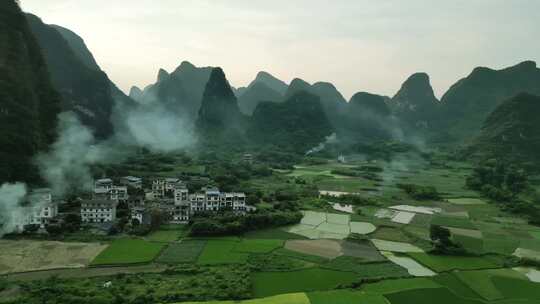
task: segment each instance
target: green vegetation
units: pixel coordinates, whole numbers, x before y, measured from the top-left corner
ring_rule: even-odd
[[[263,102],[258,104],[253,113],[251,125],[248,131],[248,136],[256,143],[263,145],[272,145],[301,153],[304,153],[325,140],[325,137],[332,134],[333,128],[326,116],[320,100],[318,96],[302,91],[289,97],[286,101],[281,103]]]
[[[419,289],[436,288],[440,288],[441,286],[435,282],[429,279],[425,278],[409,278],[405,279],[396,279],[380,281],[380,282],[366,284],[362,286],[362,290],[369,293],[380,294],[385,294],[408,290]]]
[[[448,289],[442,288],[430,288],[426,289],[419,289],[409,290],[388,294],[384,296],[393,304],[407,304],[411,303],[420,304],[432,304],[435,298],[437,303],[444,304],[484,304],[484,302],[478,300],[468,299],[462,298],[452,293]]]
[[[437,272],[442,272],[454,270],[467,270],[486,269],[502,267],[502,263],[493,258],[469,256],[453,256],[435,255],[424,253],[409,253],[407,254],[421,264]]]
[[[416,200],[435,200],[440,198],[440,196],[435,187],[431,186],[423,186],[412,184],[397,184],[397,186],[401,189],[402,189],[409,195]]]
[[[197,261],[198,264],[207,265],[227,264],[231,264],[246,263],[248,256],[246,253],[236,252],[235,247],[238,243],[237,241],[225,240],[208,240],[207,243],[199,257]]]
[[[282,255],[272,254],[254,254],[249,256],[248,263],[253,271],[289,271],[298,270],[315,266],[317,265],[315,263],[300,259]]]
[[[196,261],[203,250],[206,244],[206,240],[185,240],[179,243],[172,243],[168,245],[162,253],[157,259],[158,263],[173,264],[190,263]]]
[[[0,168],[0,183],[20,181],[35,182],[39,181],[39,177],[31,159],[40,151],[44,150],[56,139],[56,130],[58,122],[57,116],[60,111],[60,97],[53,87],[49,75],[44,57],[24,15],[16,1],[12,0],[5,0],[0,5],[0,62],[4,63],[0,65],[0,104],[2,109],[0,113],[0,157],[2,161]]]
[[[406,269],[391,262],[376,262],[366,263],[362,258],[358,258],[345,256],[341,256],[322,265],[323,268],[341,271],[354,272],[361,278],[385,278],[408,277],[409,275]]]
[[[190,232],[192,236],[208,236],[231,235],[239,235],[252,230],[263,229],[271,227],[290,225],[299,223],[302,218],[302,214],[297,211],[260,211],[244,215],[226,214],[218,216],[209,217],[201,216],[193,218]]]
[[[235,245],[234,249],[235,251],[247,253],[268,253],[274,250],[283,246],[283,240],[261,239],[244,239]]]
[[[273,252],[274,254],[293,258],[313,263],[320,264],[324,263],[328,261],[328,259],[318,256],[305,254],[298,252],[290,250],[283,248],[281,248]]]
[[[321,290],[329,290],[337,287],[341,285],[348,285],[358,281],[357,277],[354,273],[348,272],[336,271],[317,268],[308,269],[288,272],[260,272],[252,274],[253,294],[256,297],[262,297],[286,293]]]
[[[518,279],[510,277],[498,276],[494,276],[492,279],[493,284],[500,292],[505,298],[524,299],[533,299],[540,300],[540,283],[536,283],[528,281],[522,279]]]
[[[149,242],[139,239],[119,239],[112,242],[111,245],[98,255],[91,263],[91,265],[119,265],[126,264],[147,263],[153,261],[163,248],[165,244]]]
[[[181,227],[177,227],[174,229],[163,229],[151,232],[146,238],[148,241],[157,242],[162,242],[167,243],[176,241],[185,236],[187,232],[185,227],[179,226]]]
[[[244,238],[249,239],[275,239],[279,240],[300,239],[308,239],[304,236],[288,232],[278,228],[273,228],[271,229],[257,230],[248,232],[243,235]]]
[[[242,266],[218,267],[199,267],[191,266],[179,267],[161,273],[149,274],[145,273],[73,279],[60,279],[53,277],[49,279],[40,281],[33,281],[21,283],[25,291],[14,303],[36,304],[43,303],[78,303],[83,304],[108,303],[170,303],[190,301],[202,301],[228,299],[238,300],[248,298],[251,294],[250,287],[249,272],[247,268]],[[109,288],[104,288],[104,283],[113,282]]]
[[[476,229],[475,225],[469,220],[465,218],[455,217],[436,215],[438,216],[434,216],[431,222],[432,225],[441,226],[460,228],[467,229]]]
[[[365,303],[374,304],[387,304],[386,300],[380,295],[374,294],[367,294],[357,291],[343,289],[345,290],[338,290],[319,292],[311,292],[307,294],[311,304],[330,304],[328,303],[337,304]]]
[[[480,299],[480,295],[477,293],[461,280],[453,273],[442,273],[432,278],[432,280],[442,286],[447,288],[455,294],[460,296],[464,298],[469,298],[473,299],[477,298]]]

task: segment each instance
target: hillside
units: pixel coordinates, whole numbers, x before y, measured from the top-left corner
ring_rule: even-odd
[[[390,134],[391,112],[386,102],[389,97],[363,92],[358,92],[352,96],[348,103],[342,116],[341,127],[338,131],[341,136],[344,137],[367,140],[390,139]]]
[[[438,112],[440,103],[434,94],[428,74],[424,73],[415,73],[408,78],[403,84],[400,89],[389,102],[389,104],[395,116],[407,127],[417,129],[428,129],[432,127],[435,119]]]
[[[45,60],[24,16],[17,4],[13,0],[0,1],[0,68],[0,160],[0,183],[8,181],[35,181],[37,177],[37,170],[31,166],[31,159],[38,151],[46,148],[56,138],[57,116],[60,110],[60,97],[51,84]]]
[[[132,88],[129,96],[141,103],[148,104],[157,102],[165,106],[165,108],[192,123],[196,120],[200,108],[204,90],[209,79],[212,69],[211,67],[197,67],[187,61],[183,61],[173,72],[169,73],[162,69],[160,69],[155,83],[146,87],[143,91],[138,88]]]
[[[537,114],[540,113],[540,96],[522,93],[501,103],[488,117],[484,123],[480,134],[471,147],[471,151],[479,155],[486,157],[500,157],[520,162],[537,162],[540,151],[540,121]]]
[[[536,95],[540,95],[540,69],[536,68],[536,63],[531,61],[526,61],[511,67],[500,70],[495,70],[483,67],[475,68],[470,75],[462,79],[452,86],[444,95],[441,100],[441,108],[440,119],[442,123],[440,129],[447,130],[454,139],[469,139],[478,134],[481,128],[482,124],[491,112],[503,101],[520,93],[524,92]]]
[[[256,107],[261,102],[267,101],[276,102],[280,102],[283,97],[280,93],[267,86],[264,82],[255,82],[247,88],[243,94],[238,98],[238,102],[240,109],[243,113],[247,115],[251,115]]]
[[[260,144],[271,144],[289,150],[304,152],[324,141],[326,136],[333,134],[333,128],[326,116],[318,96],[302,91],[292,96],[282,103],[264,102],[258,105],[253,114],[248,134],[253,141]]]
[[[310,93],[319,97],[322,106],[329,120],[335,128],[339,128],[340,124],[340,115],[347,103],[342,94],[338,91],[334,85],[328,82],[317,82],[312,85],[310,83],[298,78],[294,78],[291,82],[285,94],[284,100],[286,100],[298,93],[304,91]]]
[[[221,68],[213,68],[206,86],[203,95],[196,123],[196,129],[203,139],[225,139],[226,136],[236,136],[243,130],[244,118],[239,109],[236,97],[233,92]]]

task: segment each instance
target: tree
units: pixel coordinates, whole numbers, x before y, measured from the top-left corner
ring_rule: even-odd
[[[70,213],[65,216],[63,226],[62,224],[62,229],[67,231],[72,232],[79,230],[81,225],[81,219],[79,214],[71,213]]]
[[[451,231],[444,227],[437,225],[430,225],[430,237],[434,246],[432,253],[438,254],[453,255],[462,255],[467,254],[463,247],[459,244],[455,243],[451,240]]]

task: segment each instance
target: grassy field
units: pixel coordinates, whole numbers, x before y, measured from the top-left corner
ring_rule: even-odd
[[[263,297],[287,293],[327,290],[332,289],[342,284],[349,284],[358,280],[357,275],[353,273],[316,268],[287,272],[260,272],[252,274],[253,294],[256,297]]]
[[[398,292],[407,290],[416,289],[438,288],[442,287],[440,285],[430,279],[422,278],[412,278],[408,279],[398,279],[381,281],[376,283],[372,283],[364,285],[361,290],[369,293],[378,294],[386,294]]]
[[[268,253],[278,248],[283,247],[284,240],[262,239],[244,239],[234,245],[234,251],[246,253]]]
[[[465,218],[455,217],[446,216],[442,216],[438,215],[433,217],[431,223],[433,225],[435,225],[451,227],[467,229],[476,229],[476,228],[473,223],[469,220]]]
[[[373,294],[367,294],[363,292],[351,290],[338,290],[319,292],[312,292],[308,293],[308,297],[310,301],[310,304],[352,304],[356,303],[377,304],[387,304],[386,300],[381,295]]]
[[[297,234],[288,232],[282,229],[274,228],[275,229],[270,229],[251,231],[247,233],[242,236],[246,239],[276,239],[280,240],[297,239],[308,239],[307,237]]]
[[[170,264],[175,264],[188,263],[195,262],[198,258],[203,250],[206,244],[206,240],[185,240],[179,243],[171,243],[161,254],[157,259],[157,262],[161,263]]]
[[[264,298],[241,301],[219,301],[197,302],[183,302],[180,304],[314,304],[310,303],[310,299],[307,297],[305,293],[293,293],[291,294],[287,294]]]
[[[475,292],[475,291],[456,276],[455,273],[442,273],[432,278],[432,280],[442,286],[446,287],[455,294],[459,295],[465,298],[479,299],[481,298],[479,294]]]
[[[155,231],[149,234],[146,238],[148,241],[155,242],[162,242],[167,243],[176,241],[180,239],[184,236],[185,236],[187,232],[183,226],[181,226],[177,229],[164,229]]]
[[[445,288],[430,288],[426,289],[419,289],[409,290],[388,294],[384,296],[389,300],[391,304],[431,304],[435,303],[442,304],[485,304],[485,302],[479,300],[473,299],[469,299],[461,298],[456,295]]]
[[[406,269],[393,263],[389,262],[363,263],[363,259],[359,258],[342,256],[322,265],[323,268],[340,271],[351,272],[355,272],[359,278],[382,278],[405,277],[409,276],[409,275]]]
[[[91,263],[92,266],[103,265],[121,265],[126,264],[147,263],[153,261],[156,256],[158,255],[165,245],[162,243],[150,242],[139,239],[119,239],[112,242],[110,246],[99,254]]]
[[[227,264],[246,263],[248,256],[248,254],[235,251],[235,246],[240,242],[232,240],[208,240],[206,245],[204,249],[197,260],[197,264],[208,265]]]
[[[453,270],[467,270],[488,269],[501,267],[502,265],[494,260],[483,257],[444,256],[436,255],[432,255],[424,253],[408,253],[414,260],[436,272],[443,272]]]

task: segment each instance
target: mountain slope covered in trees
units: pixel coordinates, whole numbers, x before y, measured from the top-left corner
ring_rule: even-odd
[[[167,110],[171,111],[189,122],[194,123],[198,115],[204,91],[212,71],[212,67],[197,67],[187,61],[183,61],[172,73],[168,73],[164,69],[160,69],[156,82],[142,90],[136,87],[131,88],[130,96],[141,103],[148,104],[156,102],[164,106]]]
[[[304,91],[301,91],[289,97],[284,103],[263,102],[258,105],[253,114],[248,132],[250,139],[256,143],[264,145],[268,144],[277,146],[283,149],[303,153],[315,146],[324,141],[326,137],[332,134],[334,130],[325,113],[318,96]]]
[[[245,118],[241,113],[238,106],[237,100],[228,82],[222,69],[218,68],[213,68],[208,81],[205,87],[196,123],[196,128],[198,133],[205,142],[213,139],[234,141],[243,131],[245,123]]]
[[[470,75],[454,84],[444,95],[441,100],[441,106],[439,118],[442,123],[439,128],[448,132],[453,140],[467,140],[478,134],[484,121],[501,102],[518,94],[524,92],[540,96],[540,70],[536,66],[536,62],[526,61],[516,65],[500,70],[495,70],[483,67],[475,68]]]
[[[471,149],[474,153],[481,154],[484,158],[495,157],[510,160],[521,163],[532,163],[537,162],[540,154],[540,120],[538,116],[540,112],[540,96],[537,96],[525,93],[521,93],[501,103],[488,117],[484,123],[480,134],[473,145]]]
[[[75,112],[83,124],[90,127],[98,138],[105,138],[113,134],[113,126],[110,119],[114,104],[114,100],[111,93],[110,81],[104,72],[87,67],[80,59],[60,33],[53,27],[43,23],[37,16],[27,14],[27,18],[31,28],[44,54],[50,73],[53,85],[62,96],[62,109]]]
[[[424,73],[415,73],[408,78],[403,84],[398,92],[394,96],[389,103],[395,116],[402,122],[405,127],[417,129],[429,129],[434,126],[434,122],[437,118],[440,103],[434,94],[428,74]]]
[[[12,0],[0,1],[0,68],[0,160],[0,183],[8,181],[24,181],[31,182],[37,180],[37,171],[32,165],[31,159],[39,151],[47,148],[55,139],[57,126],[57,115],[60,110],[60,97],[53,87],[49,78],[47,66],[38,44],[29,27],[27,20],[16,2]]]

